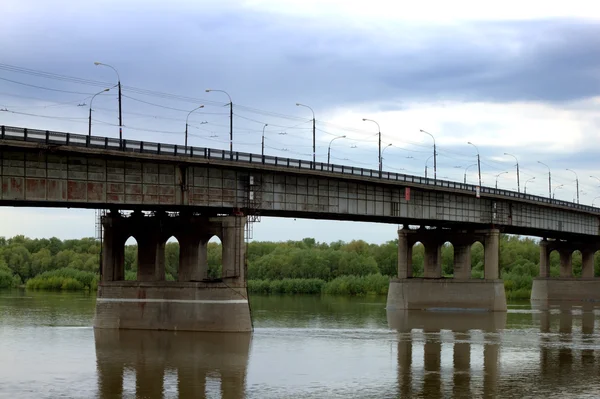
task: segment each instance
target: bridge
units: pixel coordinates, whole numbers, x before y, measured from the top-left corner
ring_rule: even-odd
[[[103,218],[104,240],[96,323],[98,327],[232,330],[251,329],[246,290],[244,228],[260,216],[291,217],[403,224],[398,233],[398,278],[391,282],[388,300],[388,308],[413,309],[445,307],[473,308],[497,311],[507,310],[504,291],[498,270],[499,233],[541,236],[540,278],[535,281],[532,296],[536,300],[559,299],[600,299],[600,281],[594,277],[593,258],[600,245],[600,208],[511,191],[357,167],[204,148],[2,126],[0,133],[0,206],[21,206],[108,209],[109,213]],[[172,235],[181,242],[179,282],[164,282],[164,244]],[[215,234],[223,243],[223,277],[216,281],[207,278],[206,243]],[[138,242],[138,282],[124,281],[124,243],[132,235]],[[471,278],[470,247],[476,240],[485,245],[485,275],[483,280]],[[442,279],[440,248],[447,241],[454,244],[454,279]],[[418,241],[425,245],[424,279],[412,278],[412,245]],[[549,252],[558,250],[561,260],[561,279],[551,279],[549,275]],[[582,278],[572,278],[571,254],[579,249],[583,257]],[[129,217],[122,211],[133,211]]]

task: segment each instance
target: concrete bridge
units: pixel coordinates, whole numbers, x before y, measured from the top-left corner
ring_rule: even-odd
[[[534,284],[533,299],[600,299],[600,280],[593,277],[593,254],[600,246],[600,209],[588,206],[510,191],[395,173],[301,160],[193,147],[0,126],[0,206],[72,207],[111,210],[103,219],[104,233],[102,272],[96,322],[97,327],[146,328],[237,331],[251,329],[246,289],[244,230],[248,218],[268,216],[378,222],[400,224],[398,278],[391,282],[388,300],[388,308],[415,309],[446,307],[473,308],[497,311],[507,310],[503,286],[498,273],[499,233],[542,236],[540,278]],[[207,278],[206,243],[214,234],[220,237],[224,246],[223,277],[215,281]],[[164,270],[164,244],[172,235],[179,240],[181,248],[179,282],[166,282]],[[138,282],[124,282],[123,244],[132,235],[138,242]],[[480,241],[485,247],[485,276],[483,280],[470,278],[470,244]],[[448,241],[455,245],[454,279],[441,279],[440,247]],[[410,253],[415,242],[424,243],[426,254],[424,279],[413,278]],[[561,279],[549,279],[547,255],[553,248],[561,253]],[[584,255],[585,273],[582,279],[571,278],[571,253],[579,249]],[[133,211],[132,216],[125,217],[121,211]],[[421,226],[416,231],[407,226]]]

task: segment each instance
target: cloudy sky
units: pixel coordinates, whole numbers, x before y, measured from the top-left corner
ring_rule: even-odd
[[[516,190],[515,160],[504,152],[517,156],[521,171],[521,190],[528,179],[527,192],[548,196],[548,169],[537,161],[550,165],[556,198],[572,201],[576,196],[574,169],[579,179],[581,203],[591,204],[600,194],[600,172],[596,155],[600,148],[600,9],[588,1],[508,1],[493,3],[464,0],[416,2],[317,0],[134,1],[4,0],[0,6],[3,21],[0,27],[0,124],[86,133],[91,96],[109,87],[110,91],[96,96],[93,103],[93,134],[118,137],[116,73],[108,67],[93,65],[95,60],[117,68],[123,87],[123,121],[125,138],[183,144],[186,115],[200,104],[206,106],[189,115],[190,145],[228,148],[228,97],[220,92],[205,93],[206,87],[227,91],[234,101],[234,150],[260,153],[264,126],[266,154],[306,159],[312,158],[311,111],[294,103],[310,105],[317,119],[317,159],[325,162],[331,139],[346,135],[331,144],[331,162],[377,168],[377,126],[361,118],[373,119],[380,124],[384,147],[384,169],[421,175],[432,172],[432,139],[418,130],[423,129],[435,135],[438,149],[438,178],[476,182],[476,150],[466,142],[476,143],[481,155],[483,184]],[[69,238],[94,235],[94,211],[0,208],[0,235],[54,236]],[[321,241],[364,239],[373,243],[394,239],[396,226],[303,220],[265,219],[255,226],[255,240],[300,239],[311,235]]]

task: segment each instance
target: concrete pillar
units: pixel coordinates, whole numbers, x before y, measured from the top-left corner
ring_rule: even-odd
[[[567,278],[572,277],[572,251],[569,249],[559,249],[560,261],[560,278]]]
[[[484,280],[490,280],[499,279],[499,230],[495,229],[491,229],[485,234],[484,253]]]
[[[548,242],[545,238],[539,242],[540,250],[540,268],[539,277],[547,278],[550,277],[550,255],[548,247]]]
[[[412,276],[412,251],[409,251],[409,244],[408,239],[409,229],[398,229],[398,279],[404,279],[408,278]],[[411,256],[409,257],[409,252]]]
[[[124,259],[125,243],[128,233],[123,225],[121,216],[117,213],[110,213],[102,219],[103,228],[102,257],[102,281],[120,281],[124,280]]]
[[[199,281],[206,277],[201,273],[200,266],[199,249],[200,251],[200,235],[189,234],[183,234],[178,237],[180,247],[179,260],[178,281],[182,282],[189,281]]]
[[[470,355],[471,347],[470,343],[467,342],[463,343],[454,343],[453,358],[454,371],[453,382],[453,397],[458,398],[462,398],[471,397],[470,390],[470,382],[471,378],[470,369]]]
[[[243,284],[245,280],[245,252],[244,229],[246,221],[245,217],[230,216],[230,217],[211,218],[211,222],[215,221],[222,223],[222,246],[223,250],[222,261],[222,278],[234,278],[238,283]]]
[[[595,250],[590,248],[591,249],[582,249],[581,254],[582,252],[582,267],[581,278],[594,278],[594,258]]]
[[[442,274],[441,261],[441,245],[433,241],[429,241],[424,243],[425,247],[424,262],[424,278],[441,278]]]
[[[146,230],[139,233],[136,237],[138,244],[138,264],[137,281],[165,281],[164,262],[164,242],[161,240],[158,229],[153,226],[144,226]]]
[[[467,244],[454,245],[454,279],[463,280],[467,280],[471,278],[471,245]]]

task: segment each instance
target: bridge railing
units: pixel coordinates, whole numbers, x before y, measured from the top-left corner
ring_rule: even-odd
[[[473,193],[477,190],[477,186],[463,183],[384,171],[375,170],[343,165],[322,163],[290,158],[271,156],[263,156],[256,154],[199,147],[187,146],[132,140],[121,140],[114,138],[91,136],[78,134],[30,129],[2,125],[0,129],[0,139],[43,143],[47,145],[64,145],[125,151],[125,152],[148,153],[152,154],[223,160],[247,163],[252,163],[300,169],[315,170],[337,174],[352,175],[448,188]],[[480,190],[480,194],[489,194],[563,206],[579,210],[591,212],[600,212],[600,208],[528,194],[482,186]]]

